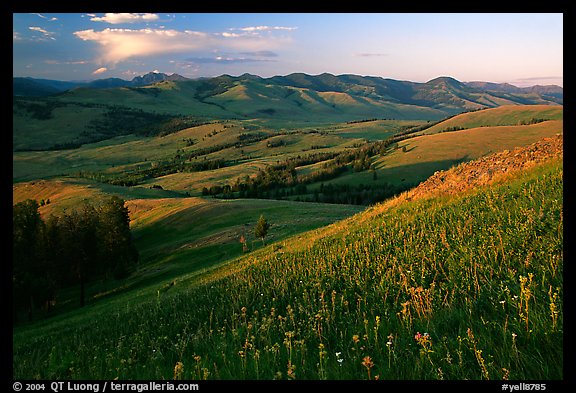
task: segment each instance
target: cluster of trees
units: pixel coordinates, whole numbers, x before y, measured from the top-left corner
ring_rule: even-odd
[[[519,125],[528,125],[540,123],[546,121],[550,119],[538,118],[532,118],[528,120],[523,120],[519,122]]]
[[[188,163],[184,161],[179,157],[175,157],[173,160],[162,162],[153,162],[149,167],[137,169],[131,172],[115,173],[80,171],[76,173],[77,176],[95,180],[99,182],[128,187],[138,185],[147,180],[164,176],[169,174],[185,172],[198,172],[217,169],[221,168],[227,165],[227,161],[221,159],[209,160],[206,159],[195,162]]]
[[[238,177],[232,185],[205,187],[202,191],[203,195],[221,196],[225,198],[230,198],[236,195],[241,198],[266,198],[268,191],[288,187],[292,187],[314,181],[312,175],[306,175],[306,177],[298,177],[296,169],[297,167],[316,163],[332,159],[338,155],[338,153],[315,153],[303,157],[301,156],[290,158],[282,162],[259,171],[255,177],[246,176],[242,179]],[[326,173],[330,172],[330,168],[326,168]]]
[[[53,109],[66,105],[55,101],[43,98],[37,98],[35,99],[30,97],[22,98],[13,97],[13,112],[15,113],[19,110],[23,110],[29,113],[32,118],[40,120],[47,120],[53,118]]]
[[[354,124],[368,122],[379,120],[376,118],[370,118],[368,119],[364,119],[348,121],[347,120],[346,124]]]
[[[259,171],[256,176],[252,177],[237,178],[234,183],[222,186],[218,185],[203,188],[202,195],[226,198],[248,198],[281,199],[300,195],[305,197],[296,200],[332,203],[357,204],[366,205],[383,200],[408,189],[410,185],[397,186],[386,183],[363,185],[330,185],[317,190],[311,195],[306,185],[333,179],[344,173],[352,170],[356,172],[370,170],[373,156],[383,153],[395,140],[390,139],[383,141],[376,142],[360,148],[339,153],[317,153],[302,157],[298,156]],[[298,174],[296,168],[302,166],[325,161],[322,167],[312,172],[305,174]]]
[[[379,183],[377,184],[361,184],[357,185],[339,184],[321,184],[320,188],[314,191],[311,196],[309,195],[301,197],[297,197],[295,201],[330,203],[341,204],[370,205],[379,202],[396,195],[415,186],[414,184],[395,185],[390,183]]]
[[[138,260],[138,253],[133,243],[129,225],[129,215],[123,199],[113,197],[96,207],[88,204],[79,209],[59,216],[53,215],[45,221],[41,218],[37,201],[29,199],[13,206],[13,302],[14,322],[20,312],[26,312],[31,320],[34,310],[51,307],[60,289],[75,286],[80,286],[80,307],[85,305],[85,287],[88,282],[98,279],[114,278],[119,279],[127,277],[134,268]]]

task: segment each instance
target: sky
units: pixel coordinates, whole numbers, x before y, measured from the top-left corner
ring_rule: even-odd
[[[237,14],[139,13],[13,13],[13,76],[80,81],[115,77],[130,80],[136,76],[151,72],[176,73],[189,78],[210,77],[225,74],[236,76],[248,73],[266,77],[300,72],[316,75],[327,72],[335,75],[353,74],[419,82],[425,82],[440,76],[449,76],[463,82],[480,81],[512,84],[519,87],[556,84],[563,87],[563,13],[421,13],[241,13]]]

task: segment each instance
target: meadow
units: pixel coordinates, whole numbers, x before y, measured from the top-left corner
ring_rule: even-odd
[[[13,154],[13,204],[32,198],[42,202],[39,211],[44,218],[74,210],[86,203],[98,203],[113,194],[124,199],[130,213],[132,234],[141,262],[129,278],[92,281],[87,287],[87,307],[78,308],[76,286],[62,290],[52,311],[36,310],[34,321],[15,324],[13,336],[14,379],[419,379],[493,379],[540,380],[563,379],[563,164],[560,158],[463,193],[408,201],[407,193],[373,206],[301,202],[337,186],[359,187],[392,184],[405,189],[455,165],[563,133],[563,107],[536,106],[509,106],[459,114],[434,125],[428,120],[363,119],[336,123],[320,115],[314,122],[304,118],[275,118],[208,120],[189,126],[163,134],[125,133],[64,150],[24,151],[28,148],[54,147],[52,138],[64,143],[80,131],[66,124],[66,117],[76,108],[80,117],[90,105],[102,105],[110,96],[106,89],[86,96],[87,102],[74,101],[89,93],[78,88],[52,110],[52,119],[34,119],[20,109],[15,111],[15,150]],[[341,154],[353,157],[336,176],[307,183],[304,193],[281,194],[283,200],[244,198],[237,194],[220,200],[204,193],[205,188],[230,185],[258,177],[269,168],[294,161],[302,163],[275,173],[293,173],[296,179],[328,171]],[[225,93],[199,99],[216,114],[220,105],[243,110],[242,102],[287,93],[284,89],[236,86]],[[293,102],[343,106],[353,118],[356,102],[345,94],[317,93],[298,88]],[[176,99],[175,85],[167,82],[147,91],[122,90],[117,99],[147,109],[158,93]],[[254,225],[262,213],[272,225],[264,242],[254,235]],[[104,105],[85,119],[86,125],[102,116]],[[268,102],[251,110],[281,110]],[[369,150],[387,138],[399,138],[379,149]]]
[[[377,205],[348,219],[305,234],[275,242],[221,266],[177,281],[176,285],[160,285],[123,293],[114,298],[34,324],[15,328],[13,339],[14,379],[410,379],[537,380],[563,379],[563,160],[556,159],[504,178],[493,184],[453,196],[437,196],[400,204],[388,203]]]

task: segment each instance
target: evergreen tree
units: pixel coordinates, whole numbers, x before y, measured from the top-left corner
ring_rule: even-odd
[[[13,206],[13,297],[14,319],[17,320],[17,310],[23,308],[27,311],[29,320],[32,320],[32,313],[35,306],[35,299],[43,286],[38,277],[41,273],[41,259],[40,241],[43,223],[38,211],[39,205],[35,200],[26,200]]]
[[[124,200],[114,196],[101,206],[98,212],[99,220],[98,233],[101,243],[101,247],[100,252],[102,257],[100,269],[106,275],[112,275],[118,279],[127,277],[138,260],[138,253],[132,242],[132,237],[129,224],[130,223],[129,212]]]
[[[255,236],[262,239],[263,244],[264,246],[264,239],[266,236],[268,232],[270,225],[267,221],[263,214],[261,215],[255,227]]]

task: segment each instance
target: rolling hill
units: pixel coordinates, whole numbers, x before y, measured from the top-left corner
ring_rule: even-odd
[[[199,270],[187,257],[175,263],[182,274],[175,280],[160,275],[160,280],[145,280],[146,274],[123,284],[98,296],[91,307],[74,309],[39,323],[15,327],[13,339],[14,379],[340,379],[423,380],[563,380],[563,192],[562,137],[554,137],[517,149],[495,154],[435,175],[431,181],[403,195],[324,228],[289,237],[226,263]],[[207,213],[205,200],[189,199],[188,205],[162,206],[152,201],[134,201],[134,216],[147,245],[153,248],[161,245],[152,234],[176,228],[175,242],[197,244],[196,233],[185,232]],[[219,225],[207,219],[201,225]],[[439,194],[436,184],[444,185]]]
[[[97,89],[104,88],[111,88],[132,86],[139,87],[145,86],[166,80],[171,81],[184,81],[189,79],[177,74],[168,75],[163,73],[151,72],[147,74],[135,77],[130,81],[118,78],[112,78],[98,79],[91,81],[63,81],[25,77],[13,77],[13,96],[48,96],[53,95],[81,87]]]
[[[354,75],[296,74],[263,78],[249,74],[193,80],[154,73],[130,81],[102,80],[69,89],[57,81],[16,81],[27,94],[13,98],[13,205],[29,199],[39,200],[42,219],[55,218],[88,204],[98,205],[113,195],[123,199],[128,209],[132,238],[141,256],[130,277],[101,277],[86,283],[87,307],[77,307],[78,288],[74,283],[59,289],[52,307],[31,309],[32,322],[19,320],[13,331],[13,376],[17,379],[456,379],[563,379],[562,354],[563,118],[562,91],[552,87],[525,89],[486,83],[463,83],[447,76],[420,83]],[[254,225],[261,214],[272,224],[265,241],[255,236]]]
[[[449,77],[441,77],[422,83],[355,75],[334,75],[330,74],[312,75],[298,73],[268,78],[247,74],[236,77],[226,75],[210,78],[192,80],[176,75],[150,73],[122,84],[118,81],[104,80],[77,84],[65,91],[63,82],[14,78],[14,95],[41,95],[57,89],[62,93],[49,98],[59,103],[80,103],[97,105],[118,105],[150,111],[192,115],[210,119],[220,118],[256,118],[290,119],[297,117],[308,122],[345,121],[374,117],[378,118],[439,120],[444,117],[466,111],[512,104],[562,104],[562,89],[558,87],[526,89],[494,89],[494,84],[463,83]]]

